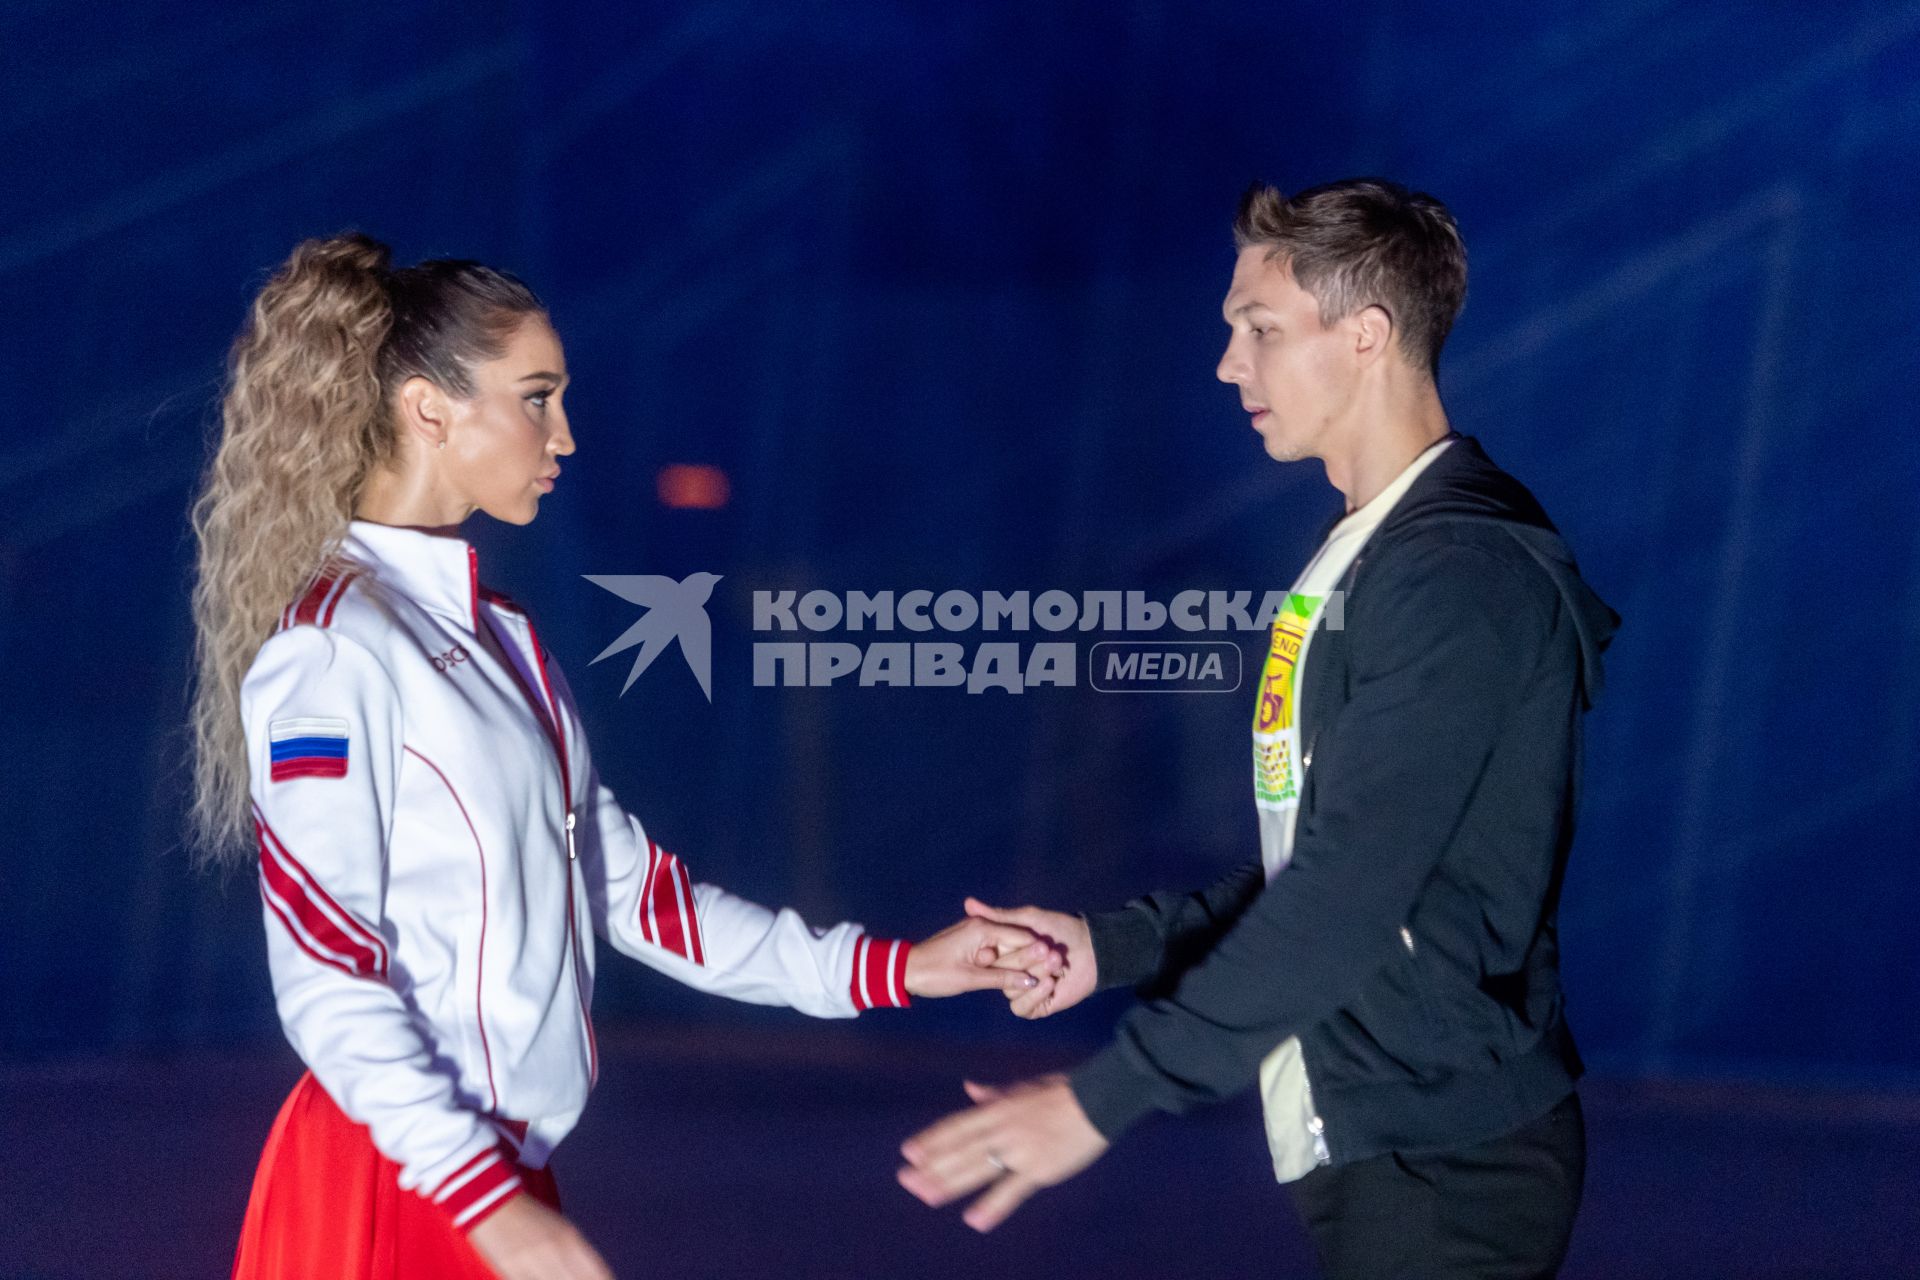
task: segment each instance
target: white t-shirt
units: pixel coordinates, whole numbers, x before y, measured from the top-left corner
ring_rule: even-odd
[[[1410,463],[1385,489],[1334,527],[1291,588],[1286,606],[1275,620],[1259,687],[1253,729],[1254,784],[1263,865],[1269,882],[1287,865],[1292,856],[1302,773],[1298,701],[1315,626],[1325,612],[1330,627],[1344,623],[1344,600],[1330,598],[1359,552],[1421,472],[1453,443],[1451,435],[1435,443]],[[1290,1183],[1328,1159],[1321,1120],[1315,1111],[1298,1039],[1289,1036],[1261,1063],[1260,1084],[1267,1134],[1277,1180]]]

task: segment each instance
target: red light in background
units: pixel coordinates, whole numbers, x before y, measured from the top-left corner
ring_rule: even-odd
[[[693,509],[716,510],[726,506],[730,497],[730,482],[725,472],[717,467],[695,464],[672,464],[661,469],[657,477],[657,495],[662,505],[672,509]]]

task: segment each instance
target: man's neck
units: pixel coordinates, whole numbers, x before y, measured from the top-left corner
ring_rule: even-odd
[[[1322,454],[1329,481],[1346,496],[1346,512],[1355,512],[1380,494],[1423,452],[1450,433],[1451,428],[1436,391],[1412,398],[1413,403],[1395,406],[1393,410],[1357,417],[1352,427],[1335,446]]]

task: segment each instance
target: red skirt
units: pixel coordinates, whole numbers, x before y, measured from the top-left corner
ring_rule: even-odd
[[[418,1280],[428,1277],[456,1280],[490,1280],[495,1274],[443,1209],[397,1184],[399,1166],[375,1149],[366,1126],[351,1121],[309,1072],[297,1083],[276,1118],[257,1169],[232,1271],[233,1280]],[[526,1190],[558,1212],[558,1192],[550,1169],[531,1170],[518,1169]]]

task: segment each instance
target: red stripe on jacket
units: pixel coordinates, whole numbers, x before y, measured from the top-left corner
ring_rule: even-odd
[[[477,829],[459,793],[440,766],[410,745],[402,748],[427,765],[441,781],[458,809],[474,840],[480,881],[480,925],[475,968],[475,1022],[482,1046],[491,1098],[490,1108],[498,1107],[498,1089],[495,1079],[483,1005],[485,952],[488,916],[487,874],[484,847]],[[524,1137],[525,1127],[522,1123],[520,1135]]]
[[[337,903],[290,853],[262,818],[256,817],[255,825],[260,844],[262,890],[272,908],[298,944],[317,959],[356,977],[384,978],[388,969],[385,942]]]
[[[693,960],[693,952],[686,908],[681,901],[677,857],[650,843],[650,868],[642,909],[652,925],[656,945],[684,959]]]
[[[684,922],[691,951],[690,957],[695,964],[705,967],[704,951],[698,922],[696,905],[690,876],[682,862],[675,858],[673,863],[684,906]]]
[[[703,967],[706,962],[691,878],[684,865],[677,857],[648,841],[647,862],[636,912],[638,925],[644,940]]]
[[[330,625],[337,605],[349,582],[360,573],[357,569],[334,566],[324,570],[317,576],[295,604],[282,615],[282,630],[291,625],[316,624],[324,628]]]
[[[429,1198],[449,1214],[456,1228],[468,1232],[519,1193],[522,1187],[515,1160],[501,1145],[481,1152],[445,1179]]]
[[[850,984],[850,993],[856,1010],[863,1011],[869,1008],[888,1007],[904,1008],[911,1004],[905,981],[906,965],[913,944],[904,940],[887,940],[863,936],[856,941]]]

